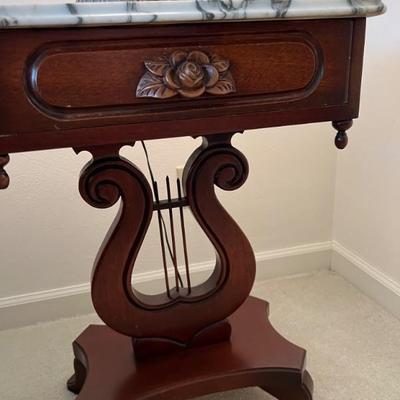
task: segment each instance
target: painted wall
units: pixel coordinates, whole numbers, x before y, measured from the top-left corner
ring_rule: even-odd
[[[0,232],[1,253],[0,264],[0,298],[65,287],[88,282],[93,261],[98,248],[116,212],[116,208],[104,210],[94,209],[82,201],[77,190],[77,181],[81,167],[89,160],[89,155],[84,153],[76,155],[70,149],[13,155],[7,169],[12,180],[9,190],[0,192],[2,228]],[[326,241],[331,239],[336,151],[332,143],[334,134],[328,123],[317,125],[253,131],[235,137],[234,144],[248,156],[251,169],[250,176],[244,187],[234,192],[219,192],[222,201],[236,218],[250,238],[256,252]],[[166,174],[175,175],[175,166],[182,165],[199,142],[189,138],[148,142],[148,147],[154,171],[161,181]],[[161,263],[156,225],[153,224],[150,235],[143,247],[136,271],[140,272],[160,269]],[[192,262],[202,262],[213,259],[213,252],[203,234],[194,223],[188,220],[190,258]],[[124,148],[123,153],[145,170],[144,155],[139,144],[132,148]]]
[[[400,15],[400,3],[396,0],[387,1],[388,13],[382,17],[369,19],[367,26],[367,39],[360,120],[359,119],[349,133],[350,141],[348,149],[338,154],[333,239],[366,262],[384,280],[397,286],[400,294],[400,121],[399,105],[400,81],[400,27],[398,19]]]

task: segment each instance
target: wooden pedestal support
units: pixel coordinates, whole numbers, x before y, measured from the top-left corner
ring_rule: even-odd
[[[210,393],[245,387],[258,386],[281,400],[312,400],[312,380],[304,368],[305,351],[282,338],[267,321],[268,303],[249,296],[255,277],[255,258],[250,243],[240,228],[219,202],[215,192],[215,185],[224,190],[235,190],[245,182],[248,174],[248,164],[244,155],[231,145],[232,133],[204,137],[202,143],[189,158],[183,173],[184,198],[177,181],[178,199],[172,199],[170,185],[167,179],[167,201],[160,201],[157,183],[152,179],[153,191],[143,173],[133,164],[119,155],[119,145],[89,149],[94,159],[85,167],[80,179],[80,191],[84,199],[93,207],[104,208],[112,206],[121,198],[120,210],[101,248],[94,267],[91,284],[93,304],[106,326],[91,326],[74,342],[75,374],[68,382],[68,388],[79,395],[78,400],[184,400]],[[216,250],[216,262],[213,274],[204,282],[193,287],[190,283],[190,264],[185,256],[186,280],[182,279],[178,269],[173,210],[179,207],[182,235],[185,239],[182,205],[188,207]],[[137,256],[154,212],[158,215],[166,291],[158,295],[148,295],[138,292],[132,285],[132,273]],[[172,242],[171,254],[175,275],[175,287],[170,287],[165,245],[167,235],[162,228],[163,221],[159,211],[164,208],[168,210]],[[184,252],[187,257],[184,239]]]
[[[105,326],[95,325],[89,326],[73,344],[75,356],[75,375],[68,381],[68,389],[75,393],[79,393],[78,400],[184,400],[211,393],[246,387],[256,386],[260,387],[280,400],[312,400],[313,382],[305,367],[305,351],[289,342],[277,333],[267,319],[268,303],[250,296],[246,301],[229,319],[232,326],[232,336],[230,341],[198,348],[194,348],[142,361],[136,363],[132,350],[131,338],[120,334]]]

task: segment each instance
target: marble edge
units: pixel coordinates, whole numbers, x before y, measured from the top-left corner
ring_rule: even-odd
[[[145,24],[156,24],[202,22],[262,20],[344,18],[349,17],[370,17],[382,14],[386,11],[386,7],[382,1],[378,0],[251,0],[151,0],[121,1],[48,3],[32,5],[26,4],[0,5],[0,28],[52,27]]]

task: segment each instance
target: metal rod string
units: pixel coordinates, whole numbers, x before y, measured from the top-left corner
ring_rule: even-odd
[[[189,266],[188,255],[185,225],[183,207],[179,206],[180,219],[182,232],[182,240],[184,255],[185,266],[187,283],[188,287],[188,294],[191,294],[192,287],[191,286],[191,282]],[[178,197],[180,201],[182,198],[181,183],[179,178],[178,177],[177,182]]]
[[[178,282],[182,288],[184,287],[182,278],[176,265],[177,263],[176,254],[174,258],[174,253],[171,247],[168,234],[166,224],[162,212],[159,210],[158,216],[161,221],[162,229],[164,233],[162,240],[164,243],[164,236],[170,258],[174,266],[175,274],[177,278]],[[157,195],[158,197],[158,186],[153,173],[150,161],[149,152],[148,154],[147,148],[143,139],[141,142],[144,152],[148,169],[150,176],[155,197],[155,189],[157,186]],[[179,292],[179,285],[177,285],[177,289]],[[164,253],[165,251],[165,245],[164,247]],[[160,239],[161,241],[161,234]],[[157,197],[156,201],[157,203]],[[159,196],[158,199],[159,200]]]
[[[170,288],[169,283],[168,268],[167,266],[166,255],[164,239],[164,234],[162,224],[162,215],[160,210],[157,210],[158,222],[161,247],[162,255],[163,266],[165,279],[167,294],[168,297],[171,298]],[[159,203],[159,199],[157,182],[153,182],[153,187],[155,198],[157,203]]]
[[[175,238],[174,219],[172,207],[169,207],[168,212],[169,212],[169,216],[170,228],[172,244],[173,262],[175,273],[176,288],[179,293],[179,273],[177,264],[176,243]],[[166,178],[167,195],[168,203],[171,203],[171,194],[170,181],[168,175]]]

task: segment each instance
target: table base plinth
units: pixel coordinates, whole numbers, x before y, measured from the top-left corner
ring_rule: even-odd
[[[305,367],[305,350],[289,342],[277,333],[267,319],[268,311],[268,303],[250,296],[245,303],[229,318],[232,326],[232,336],[230,341],[212,345],[184,350],[164,356],[137,362],[133,355],[131,338],[120,334],[106,326],[98,325],[91,325],[81,334],[73,344],[75,356],[75,373],[68,382],[68,388],[73,392],[79,394],[77,400],[181,400],[216,392],[254,386],[258,386],[280,400],[312,400],[313,382]]]

